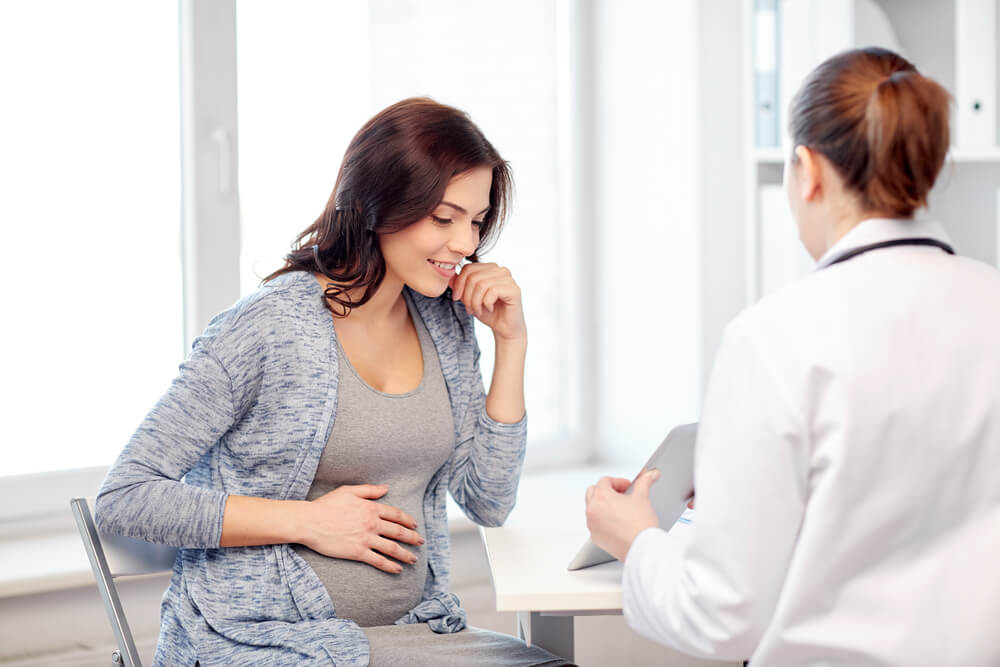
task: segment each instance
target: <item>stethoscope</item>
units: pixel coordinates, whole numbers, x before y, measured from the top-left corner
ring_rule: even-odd
[[[930,238],[900,238],[858,247],[850,250],[835,259],[826,265],[828,267],[851,259],[865,253],[884,248],[898,246],[927,246],[939,248],[949,254],[954,255],[955,253],[952,247],[948,244],[938,240]]]

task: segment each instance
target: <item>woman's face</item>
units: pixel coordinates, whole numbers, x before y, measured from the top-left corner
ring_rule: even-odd
[[[456,268],[464,258],[474,253],[479,244],[481,223],[489,208],[489,196],[492,183],[492,168],[478,167],[458,175],[449,182],[442,200],[430,215],[397,232],[380,235],[379,240],[382,254],[386,263],[386,280],[397,281],[426,296],[437,297],[443,293],[456,273]]]

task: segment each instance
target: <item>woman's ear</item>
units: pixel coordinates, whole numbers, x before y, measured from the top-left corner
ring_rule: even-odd
[[[820,163],[818,154],[805,146],[799,145],[793,150],[796,157],[795,166],[798,172],[799,195],[803,201],[812,202],[822,193],[822,167]]]

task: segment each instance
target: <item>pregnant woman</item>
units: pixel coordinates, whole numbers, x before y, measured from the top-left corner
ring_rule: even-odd
[[[155,665],[308,664],[365,665],[560,665],[566,662],[511,637],[469,628],[457,598],[448,592],[449,548],[445,501],[448,491],[471,519],[485,526],[500,525],[512,509],[525,450],[523,378],[527,338],[519,288],[507,268],[479,262],[477,253],[497,234],[508,210],[511,182],[507,164],[464,113],[426,99],[407,99],[381,111],[361,128],[348,147],[326,210],[298,238],[283,267],[268,277],[261,288],[212,320],[163,398],[152,409],[109,472],[97,499],[96,518],[102,530],[181,547],[164,601]],[[495,341],[495,367],[488,394],[482,386],[473,316],[492,329]]]

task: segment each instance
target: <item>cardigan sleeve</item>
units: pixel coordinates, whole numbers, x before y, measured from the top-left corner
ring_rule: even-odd
[[[500,526],[515,506],[517,489],[526,449],[526,414],[519,422],[511,424],[497,422],[487,415],[485,404],[486,397],[479,365],[480,351],[473,332],[473,323],[470,316],[467,326],[470,332],[472,351],[472,362],[467,385],[470,389],[470,400],[456,446],[451,458],[449,490],[456,502],[470,519],[482,526]]]
[[[235,422],[234,398],[231,378],[205,338],[195,340],[192,352],[179,368],[179,373],[165,393],[145,418],[107,474],[96,500],[95,519],[101,530],[157,543],[190,548],[210,548],[219,546],[226,495],[223,491],[184,483],[180,481],[207,453]]]

